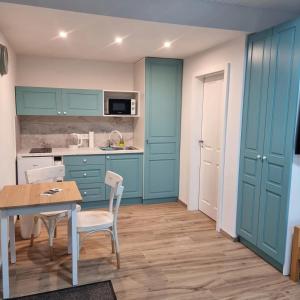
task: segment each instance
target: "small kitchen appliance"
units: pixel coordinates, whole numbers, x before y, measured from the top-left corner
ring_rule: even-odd
[[[109,98],[106,104],[105,110],[105,114],[108,115],[135,115],[137,114],[136,99],[121,99]]]

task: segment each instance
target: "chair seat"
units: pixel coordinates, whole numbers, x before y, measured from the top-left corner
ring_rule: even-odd
[[[43,212],[39,214],[42,216],[48,217],[52,217],[56,216],[58,217],[62,216],[67,215],[68,211],[64,210],[60,211],[56,211],[48,212]],[[81,206],[77,204],[76,205],[76,211],[79,212],[81,211]]]
[[[77,214],[77,231],[80,232],[87,232],[111,228],[113,224],[113,218],[114,218],[112,213],[107,211],[101,211],[97,210],[99,211],[82,211]]]

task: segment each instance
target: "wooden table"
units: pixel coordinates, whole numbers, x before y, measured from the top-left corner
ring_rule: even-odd
[[[70,239],[72,254],[72,285],[78,285],[77,262],[78,258],[77,247],[77,232],[76,203],[83,201],[75,181],[66,181],[64,182],[56,182],[36,184],[5,186],[0,193],[0,207],[1,229],[1,244],[2,264],[3,298],[9,298],[9,277],[8,254],[8,224],[9,226],[11,263],[16,263],[15,240],[15,235],[14,216],[19,215],[38,214],[42,212],[46,212],[66,210],[70,211],[69,226],[69,232],[71,232],[71,239]],[[40,194],[52,188],[60,188],[62,191],[50,196],[42,196]]]

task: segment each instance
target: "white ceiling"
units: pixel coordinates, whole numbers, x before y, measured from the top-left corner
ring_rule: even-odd
[[[0,30],[4,33],[14,49],[19,54],[55,57],[113,61],[134,62],[146,56],[183,58],[243,35],[242,32],[169,24],[88,14],[13,4],[0,3]],[[69,37],[64,40],[57,37],[59,30],[65,30],[69,32]],[[121,46],[113,43],[115,36],[120,36],[125,38]],[[174,41],[170,49],[161,48],[165,40]]]
[[[291,12],[300,11],[300,0],[203,0],[206,1],[224,4],[238,5],[248,7],[257,8],[268,9],[277,10],[281,10]]]
[[[249,32],[259,31],[291,19],[298,17],[300,12],[300,0],[0,0],[0,2],[18,3],[19,4],[78,12],[101,15],[167,23],[185,25],[242,31]]]

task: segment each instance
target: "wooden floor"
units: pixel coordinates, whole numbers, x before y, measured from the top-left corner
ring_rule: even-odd
[[[188,212],[180,203],[121,207],[119,223],[119,230],[121,246],[121,270],[117,270],[115,257],[111,254],[110,241],[108,237],[103,234],[96,234],[84,242],[79,263],[79,283],[83,284],[111,279],[119,300],[136,299],[178,299],[183,300],[196,299],[300,299],[300,285],[292,282],[239,243],[235,243],[215,232],[215,223],[200,212]],[[47,237],[44,230],[32,249],[29,246],[29,241],[24,241],[17,237],[17,264],[11,267],[10,277],[12,296],[17,296],[62,288],[70,286],[70,258],[67,254],[66,223],[58,226],[58,237],[55,242],[55,261],[50,262],[48,256]]]

